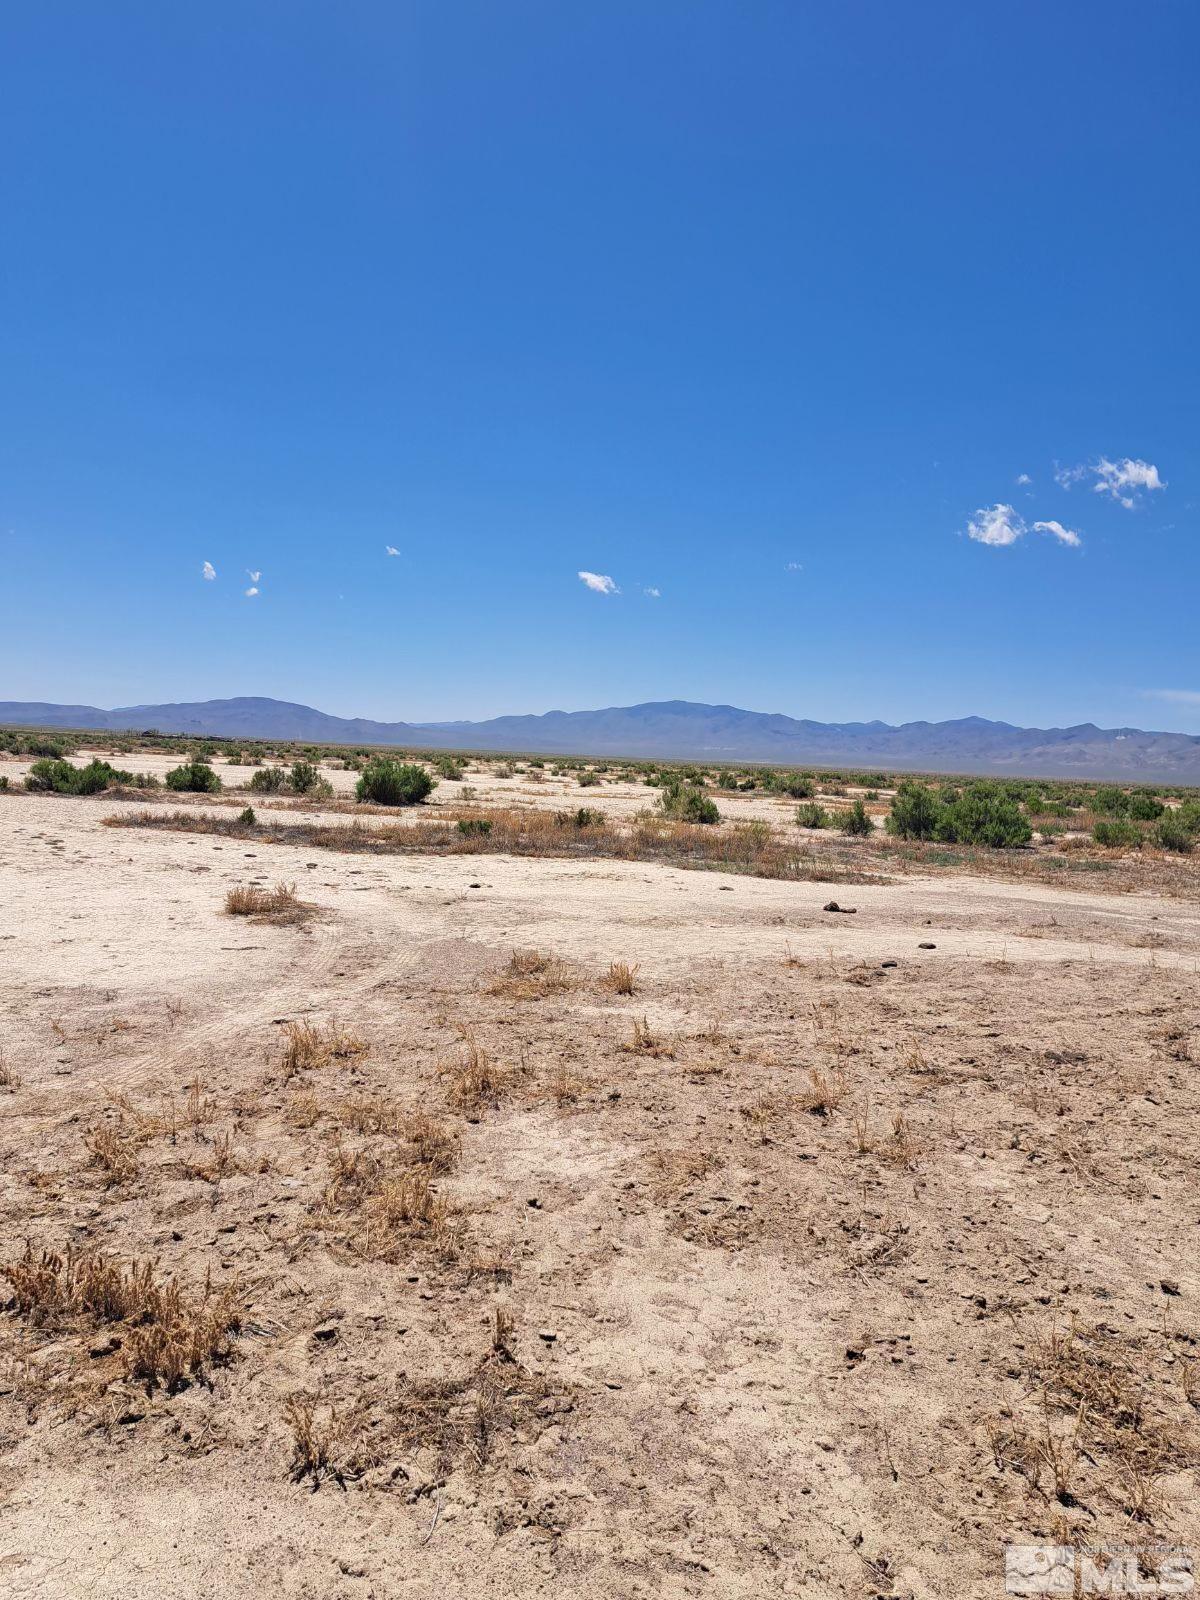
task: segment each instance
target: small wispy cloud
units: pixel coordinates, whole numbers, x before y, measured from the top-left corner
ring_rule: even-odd
[[[246,597],[257,597],[260,593],[259,589],[256,585],[252,585],[244,591]]]
[[[999,503],[990,508],[980,508],[968,521],[966,532],[970,539],[991,547],[1005,547],[1015,543],[1027,532],[1025,522],[1010,505]]]
[[[1060,522],[1053,519],[1041,521],[1035,521],[1032,526],[1035,531],[1049,534],[1063,544],[1077,548],[1081,546],[1082,540],[1078,532],[1066,527]]]
[[[217,574],[214,566],[210,561],[205,560],[202,565],[201,571],[204,579],[208,581],[212,581],[216,579]]]
[[[1133,508],[1139,493],[1165,489],[1166,485],[1160,477],[1156,466],[1141,460],[1124,459],[1118,463],[1102,458],[1094,470],[1098,480],[1093,486],[1094,492],[1107,494],[1127,508]]]
[[[1061,544],[1076,548],[1083,544],[1080,534],[1055,520],[1039,520],[1027,525],[1024,519],[1011,505],[999,503],[990,508],[981,508],[969,519],[966,531],[970,539],[992,547],[1007,547],[1016,543],[1030,531],[1049,535]]]
[[[786,571],[798,572],[803,570],[803,564],[797,561],[789,561],[786,565]]]
[[[1166,484],[1155,465],[1140,459],[1124,458],[1118,462],[1102,456],[1097,463],[1064,468],[1056,465],[1054,476],[1059,486],[1068,489],[1089,476],[1096,480],[1091,485],[1093,492],[1107,495],[1127,509],[1134,508],[1141,494],[1166,489]]]
[[[656,586],[647,586],[643,588],[643,594],[648,597],[657,599],[661,597],[661,590]]]
[[[1156,699],[1178,704],[1200,706],[1200,690],[1172,689],[1149,689],[1142,691],[1144,697]]]
[[[1021,472],[1016,479],[1017,486],[1030,486],[1032,483],[1032,477],[1027,473]]]
[[[400,553],[397,547],[396,547],[389,544],[385,546],[385,554],[389,557],[398,557]]]
[[[248,576],[252,584],[258,584],[262,576],[261,571],[256,571],[247,569],[246,575]]]
[[[613,595],[621,592],[611,576],[599,574],[584,570],[580,570],[577,574],[578,578],[592,591],[604,595]]]

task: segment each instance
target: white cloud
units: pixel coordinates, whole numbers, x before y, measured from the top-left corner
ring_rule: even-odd
[[[1164,689],[1150,689],[1142,692],[1146,697],[1159,699],[1174,703],[1188,705],[1200,705],[1200,690]]]
[[[620,592],[611,576],[598,574],[581,569],[576,576],[591,590],[602,595],[612,595]]]
[[[213,581],[216,577],[216,570],[210,561],[204,560],[201,570],[203,578],[208,581]]]
[[[244,592],[247,597],[255,597],[259,595],[259,587],[252,585],[245,590]]]
[[[1156,466],[1143,460],[1126,458],[1116,462],[1102,456],[1097,464],[1083,464],[1069,468],[1055,467],[1054,477],[1057,483],[1066,490],[1091,474],[1096,480],[1092,485],[1093,492],[1106,494],[1128,509],[1133,509],[1140,493],[1164,489],[1167,485],[1161,478]]]
[[[1010,505],[998,504],[989,509],[985,508],[978,509],[968,521],[967,534],[973,540],[994,547],[1005,547],[1015,543],[1027,532],[1025,522]]]
[[[257,584],[262,576],[261,571],[254,571],[247,569],[247,574],[252,584]]]
[[[1160,490],[1167,487],[1160,477],[1156,466],[1141,460],[1124,459],[1118,463],[1102,457],[1097,466],[1091,469],[1098,476],[1093,488],[1094,492],[1108,494],[1127,508],[1132,508],[1139,492]]]
[[[786,570],[791,571],[803,571],[803,564],[796,561],[789,561],[786,565]]]
[[[385,546],[385,554],[389,557],[398,557],[400,552],[397,548],[389,544]]]
[[[1066,527],[1059,521],[1051,519],[1044,521],[1034,521],[1033,526],[1034,531],[1048,533],[1060,542],[1066,545],[1077,548],[1081,546],[1082,542],[1079,533]]]
[[[657,598],[661,597],[661,590],[656,586],[648,586],[643,589],[644,595],[651,598]]]
[[[1032,484],[1032,478],[1028,473],[1022,472],[1017,477],[1016,482],[1018,486],[1028,486]]]

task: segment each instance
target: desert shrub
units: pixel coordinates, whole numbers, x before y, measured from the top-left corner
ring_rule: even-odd
[[[1109,848],[1135,848],[1140,845],[1142,837],[1141,830],[1133,823],[1120,817],[1099,819],[1093,827],[1093,838],[1096,843]]]
[[[1166,808],[1158,798],[1145,792],[1135,792],[1128,796],[1127,814],[1133,821],[1155,821],[1163,817]]]
[[[175,791],[206,793],[214,793],[221,790],[222,782],[206,759],[197,757],[166,773],[165,783],[167,787]]]
[[[825,808],[815,801],[808,801],[799,805],[796,812],[796,824],[802,827],[818,829],[830,826],[831,818]]]
[[[813,781],[807,775],[789,773],[778,776],[773,785],[779,792],[791,798],[800,799],[811,799],[815,792]]]
[[[583,770],[577,776],[577,782],[579,786],[595,786],[599,785],[601,781],[600,777],[596,772],[589,770]]]
[[[1151,841],[1162,849],[1184,854],[1191,853],[1195,843],[1195,835],[1177,811],[1168,811],[1164,809],[1164,813],[1156,822],[1150,833]]]
[[[460,834],[467,837],[485,837],[491,833],[493,825],[492,821],[487,819],[460,819],[457,824],[457,829]]]
[[[939,840],[999,848],[1011,848],[1028,844],[1032,837],[1032,827],[1020,805],[999,783],[979,782],[968,785],[943,806],[937,824],[936,836]]]
[[[465,769],[463,763],[455,757],[448,755],[441,755],[434,758],[432,765],[440,778],[450,781],[462,781]]]
[[[313,762],[306,760],[297,760],[291,767],[288,782],[293,791],[299,794],[307,794],[316,789],[321,782],[319,768]]]
[[[605,820],[603,812],[585,807],[580,807],[574,812],[559,811],[555,813],[555,819],[557,824],[562,827],[586,828],[604,825]]]
[[[91,795],[120,784],[134,785],[140,781],[134,774],[113,768],[106,762],[94,760],[84,767],[78,768],[65,760],[44,758],[33,763],[26,783],[28,788],[72,795]]]
[[[1181,802],[1174,813],[1185,827],[1194,835],[1200,834],[1200,799],[1190,798]]]
[[[908,839],[931,839],[935,837],[941,812],[943,808],[936,794],[928,786],[912,780],[906,780],[900,784],[894,796],[886,824],[887,831],[897,837]]]
[[[1120,816],[1128,812],[1130,796],[1123,790],[1114,786],[1099,786],[1093,794],[1091,808],[1095,812],[1110,816]]]
[[[253,807],[247,806],[241,812],[238,819],[241,824],[250,827],[255,827],[257,819]]]
[[[685,784],[677,779],[672,779],[664,786],[657,805],[664,815],[677,820],[705,824],[714,824],[720,821],[720,813],[715,803],[704,793],[703,789],[693,784]]]
[[[0,792],[8,792],[10,785],[8,775],[0,775]]]
[[[282,791],[287,784],[288,776],[283,768],[275,766],[267,766],[255,771],[249,781],[248,788],[254,792],[267,793],[276,793]]]
[[[399,762],[391,758],[377,757],[368,763],[356,785],[356,796],[359,801],[369,801],[377,804],[403,806],[416,804],[425,800],[435,786],[435,781],[424,768],[415,764]]]
[[[874,826],[861,798],[857,798],[847,810],[841,814],[838,820],[842,833],[851,836],[865,837],[874,832]]]

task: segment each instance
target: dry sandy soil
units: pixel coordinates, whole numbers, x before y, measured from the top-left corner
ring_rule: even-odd
[[[0,1317],[0,1591],[13,1596],[535,1596],[985,1596],[1002,1594],[1004,1541],[1200,1545],[1200,1182],[1200,915],[1193,900],[916,874],[835,893],[854,916],[823,911],[829,887],[623,861],[350,855],[181,833],[105,828],[114,800],[0,795],[0,1217],[6,1310]],[[130,1366],[139,1330],[84,1305],[20,1294],[44,1250],[148,1262],[230,1323],[228,1338],[175,1385]],[[272,921],[225,914],[229,889],[283,881],[314,909]],[[632,995],[605,982],[612,961],[636,967]]]

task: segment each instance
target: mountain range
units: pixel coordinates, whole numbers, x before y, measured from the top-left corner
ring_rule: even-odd
[[[221,737],[540,754],[725,761],[1200,784],[1200,736],[1126,728],[1102,729],[1090,723],[1064,728],[1025,728],[977,717],[938,722],[917,721],[895,726],[878,721],[831,723],[678,700],[586,711],[504,716],[480,722],[413,723],[337,717],[302,705],[259,696],[185,703],[125,706],[112,709],[36,702],[0,702],[0,724],[114,731],[150,731]]]

